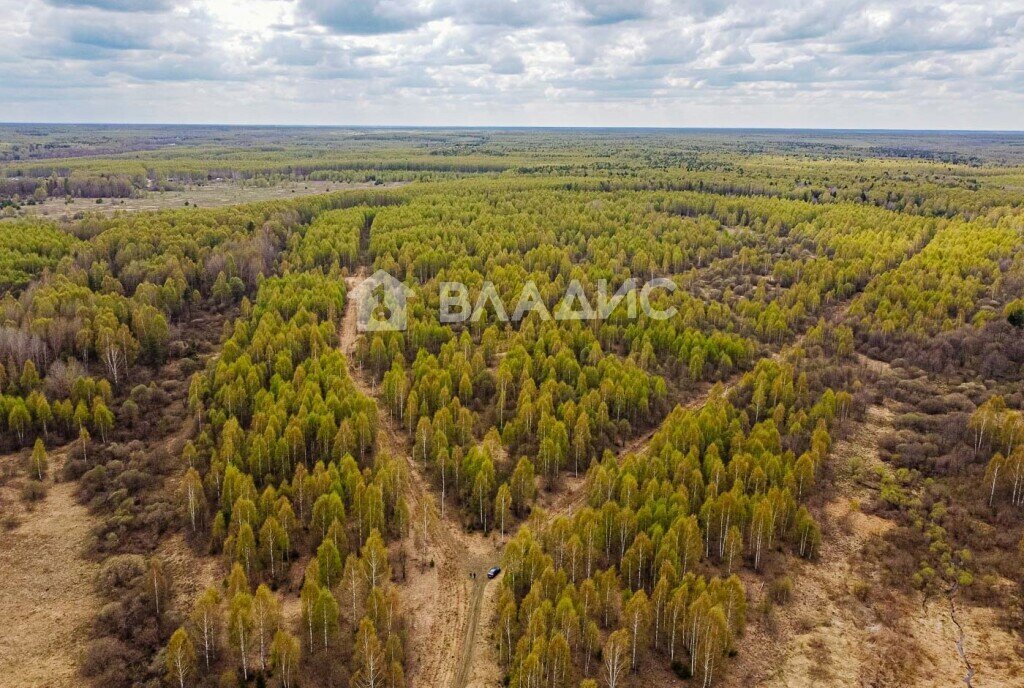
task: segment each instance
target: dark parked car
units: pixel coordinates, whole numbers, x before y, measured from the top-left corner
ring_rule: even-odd
[[[488,579],[493,579],[500,574],[502,568],[498,567],[493,567],[488,571],[487,575]]]

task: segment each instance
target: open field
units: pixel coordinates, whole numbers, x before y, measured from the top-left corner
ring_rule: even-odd
[[[47,495],[22,517],[22,525],[0,532],[0,570],[3,574],[0,584],[0,613],[6,621],[0,639],[0,662],[6,669],[5,685],[21,688],[68,687],[79,685],[77,667],[93,616],[101,606],[93,587],[99,566],[87,557],[94,519],[75,498],[73,482],[48,482]],[[0,515],[15,515],[16,485],[10,484],[0,488]],[[0,458],[0,470],[10,470],[23,457],[10,455]],[[53,458],[56,472],[61,468],[63,452],[55,452]]]
[[[373,183],[349,183],[308,180],[300,182],[282,182],[259,185],[227,181],[213,181],[175,191],[142,191],[140,197],[95,199],[73,199],[69,202],[59,198],[50,198],[39,204],[22,206],[22,214],[32,216],[38,216],[49,219],[69,220],[82,213],[108,215],[118,212],[139,212],[175,209],[188,206],[197,207],[219,207],[265,201],[290,199],[296,197],[327,193],[332,190],[375,188]]]

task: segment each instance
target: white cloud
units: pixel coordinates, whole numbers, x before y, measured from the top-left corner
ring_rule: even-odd
[[[811,0],[798,8],[781,0],[229,0],[0,0],[4,21],[0,29],[0,119],[47,121],[204,121],[290,123],[909,127],[932,128],[1019,128],[1024,102],[1024,12],[1018,0],[971,0],[884,2],[877,0]]]

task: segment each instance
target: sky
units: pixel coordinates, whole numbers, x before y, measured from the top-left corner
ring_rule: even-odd
[[[924,1],[829,0],[421,0],[0,0],[0,121],[370,125],[621,126],[957,129],[1024,130],[1024,0]]]

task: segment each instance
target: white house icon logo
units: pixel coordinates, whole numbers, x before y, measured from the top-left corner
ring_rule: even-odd
[[[391,331],[403,331],[407,329],[406,305],[408,299],[413,293],[410,288],[383,270],[379,270],[354,288],[347,297],[355,302],[357,309],[357,331],[362,332]]]

